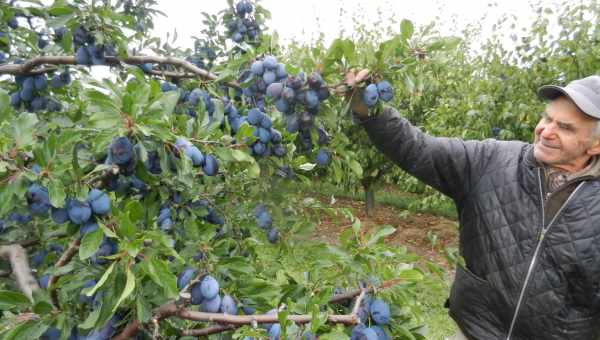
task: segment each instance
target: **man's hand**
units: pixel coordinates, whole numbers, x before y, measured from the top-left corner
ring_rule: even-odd
[[[364,69],[357,72],[353,71],[346,73],[344,81],[345,85],[350,89],[346,92],[346,98],[350,100],[351,108],[352,111],[355,116],[361,119],[367,118],[369,115],[369,108],[365,104],[363,100],[363,89],[357,86],[368,78],[369,73],[369,69]]]

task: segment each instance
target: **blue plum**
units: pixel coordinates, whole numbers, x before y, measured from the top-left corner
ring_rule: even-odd
[[[43,289],[47,289],[49,284],[50,275],[46,274],[47,275],[43,275],[38,281],[39,286]]]
[[[273,56],[272,56],[268,55],[270,56],[265,56],[265,58],[263,60],[263,65],[265,69],[274,70],[276,70],[277,66],[277,59]]]
[[[107,193],[100,190],[94,188],[88,192],[88,196],[87,200],[90,205],[92,210],[94,214],[103,215],[110,211],[110,199]]]
[[[271,227],[272,223],[272,218],[269,212],[265,211],[259,214],[257,218],[257,223],[259,227],[266,230],[267,229]]]
[[[269,338],[269,340],[279,340],[280,338],[281,330],[281,326],[279,323],[275,323],[270,327],[268,332]]]
[[[204,299],[201,304],[200,306],[200,310],[204,312],[211,313],[218,313],[221,305],[221,299],[220,295],[216,294],[212,299]]]
[[[376,84],[378,90],[378,94],[380,99],[386,102],[390,101],[393,98],[394,92],[393,88],[389,82],[385,80],[384,80]]]
[[[376,339],[381,340],[389,340],[390,338],[389,336],[383,328],[379,326],[375,325],[374,325],[370,327],[376,333],[378,338]]]
[[[380,299],[375,299],[370,303],[369,308],[370,315],[372,320],[378,325],[385,325],[389,323],[390,319],[390,309],[387,303]]]
[[[59,340],[61,335],[61,334],[60,330],[54,327],[50,327],[40,336],[39,340]]]
[[[191,286],[190,291],[191,298],[190,303],[194,305],[200,305],[204,299],[204,298],[201,291],[201,284],[200,282],[196,282]]]
[[[188,285],[191,280],[195,275],[196,274],[196,270],[192,268],[188,267],[186,267],[180,274],[177,279],[177,285],[178,289],[182,289],[187,285]]]
[[[330,154],[328,150],[323,148],[319,150],[316,157],[316,162],[321,166],[326,166],[329,164],[330,160]]]
[[[214,277],[210,275],[206,275],[202,280],[200,284],[200,287],[203,298],[208,300],[212,299],[216,296],[218,295],[219,289],[220,288],[218,282]]]
[[[253,108],[248,111],[247,120],[249,124],[254,125],[259,125],[262,120],[264,116],[264,114],[257,108]]]
[[[114,138],[109,148],[110,152],[110,156],[114,164],[121,165],[125,165],[133,159],[134,155],[134,148],[128,137],[118,137]]]
[[[47,86],[47,76],[44,74],[40,74],[35,76],[34,77],[34,85],[35,89],[39,91],[44,90]]]
[[[250,69],[253,74],[257,76],[262,76],[262,75],[264,72],[263,62],[259,60],[252,62]]]
[[[77,49],[76,53],[75,58],[77,64],[82,65],[88,65],[88,66],[92,64],[92,57],[90,54],[89,50],[85,46],[81,46]]]
[[[50,204],[48,191],[47,188],[41,186],[37,184],[33,184],[27,189],[26,196],[29,210],[32,214],[37,215],[43,215],[47,213],[51,206]]]
[[[84,202],[76,200],[71,199],[67,201],[66,207],[69,218],[73,223],[78,224],[83,224],[89,220],[92,214],[91,208],[88,202]]]
[[[279,232],[277,228],[271,228],[268,232],[267,237],[269,242],[274,244],[275,243],[278,241],[279,237]]]
[[[226,294],[225,294],[222,299],[221,301],[220,312],[227,314],[236,315],[237,313],[237,306],[235,301],[230,295]]]
[[[210,176],[214,176],[218,173],[219,167],[219,165],[218,161],[215,156],[208,154],[205,158],[205,162],[203,166],[203,171],[206,175]]]
[[[267,96],[274,98],[278,98],[281,96],[284,87],[282,83],[278,82],[272,82],[271,84],[267,86],[266,93]]]
[[[365,89],[363,93],[363,98],[362,98],[364,102],[367,107],[371,107],[375,106],[379,98],[379,94],[377,86],[374,84],[369,84]]]

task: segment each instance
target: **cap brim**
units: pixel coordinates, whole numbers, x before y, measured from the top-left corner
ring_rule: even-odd
[[[545,100],[553,100],[560,96],[565,95],[563,96],[568,96],[568,95],[563,87],[558,86],[554,85],[544,85],[539,88],[537,92],[539,98]]]
[[[597,107],[592,103],[584,96],[570,88],[566,88],[554,85],[544,85],[538,89],[537,93],[540,98],[544,100],[553,100],[560,96],[565,96],[569,98],[581,111],[591,117],[596,119],[600,119],[600,114]]]

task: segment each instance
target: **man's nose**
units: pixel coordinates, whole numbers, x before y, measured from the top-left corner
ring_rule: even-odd
[[[556,127],[554,124],[550,123],[551,124],[546,124],[542,129],[539,135],[547,139],[554,137],[556,134]]]

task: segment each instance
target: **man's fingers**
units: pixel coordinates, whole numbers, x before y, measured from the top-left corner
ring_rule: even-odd
[[[353,72],[349,72],[345,74],[345,84],[353,88],[356,83],[356,77],[354,73]]]
[[[367,79],[367,78],[369,75],[369,70],[367,69],[363,69],[357,73],[355,77],[355,83],[360,83]]]

